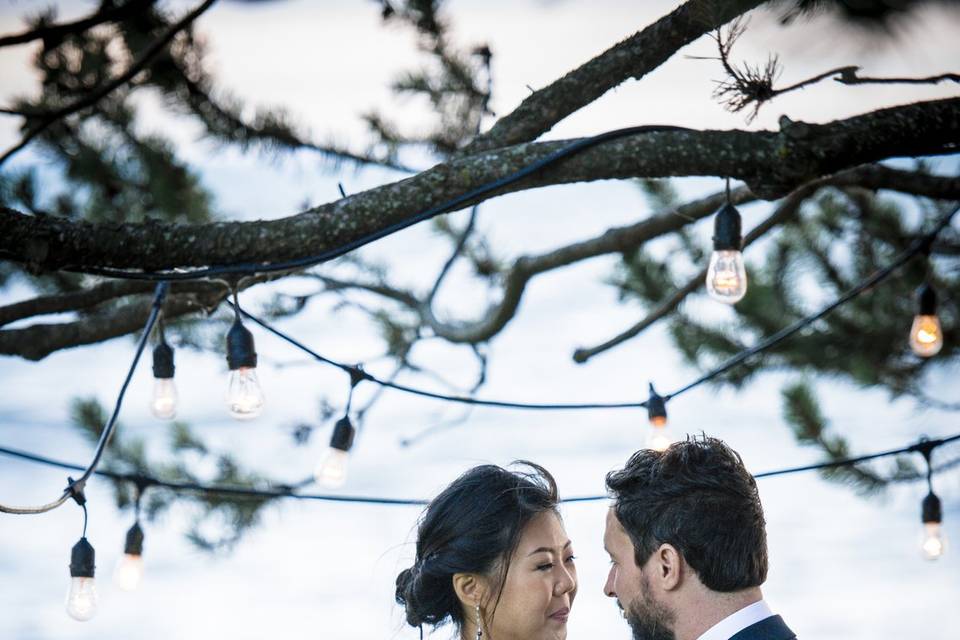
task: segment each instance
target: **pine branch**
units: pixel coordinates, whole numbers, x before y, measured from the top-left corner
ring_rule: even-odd
[[[0,165],[59,120],[94,105],[114,91],[128,83],[149,65],[156,57],[162,53],[177,34],[186,28],[217,0],[205,0],[204,2],[173,25],[138,57],[121,75],[82,98],[64,106],[43,116],[40,122],[32,126],[24,135],[20,142],[6,151],[0,158]]]
[[[86,17],[69,23],[49,24],[45,17],[40,18],[36,27],[21,33],[0,37],[0,48],[4,47],[29,43],[34,40],[42,40],[45,48],[49,49],[56,46],[67,36],[82,33],[98,25],[113,22],[118,22],[155,4],[157,0],[130,0],[116,7],[111,3],[103,3],[97,11]]]

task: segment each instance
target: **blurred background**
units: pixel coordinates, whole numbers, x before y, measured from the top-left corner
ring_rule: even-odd
[[[435,4],[281,0],[215,3],[174,46],[166,65],[121,91],[96,111],[55,126],[0,168],[5,206],[103,222],[157,217],[184,222],[281,218],[409,175],[402,168],[428,168],[537,90],[674,9],[679,2],[451,1]],[[461,346],[436,337],[403,307],[371,292],[339,289],[321,277],[296,277],[249,287],[240,302],[321,353],[388,379],[438,391],[529,402],[643,401],[650,381],[665,394],[729,355],[835,296],[893,254],[903,235],[931,217],[931,203],[883,192],[868,202],[829,189],[809,202],[809,225],[789,225],[746,251],[753,288],[736,312],[696,292],[668,319],[580,365],[570,354],[623,332],[694,272],[713,230],[708,218],[629,254],[600,256],[532,278],[516,316],[489,340]],[[395,575],[412,563],[418,507],[284,500],[232,503],[148,490],[144,500],[144,578],[137,592],[121,592],[109,578],[133,519],[129,490],[97,477],[88,484],[89,538],[97,552],[100,613],[87,623],[74,622],[64,612],[70,549],[82,532],[82,513],[73,503],[45,515],[0,518],[0,638],[417,638],[393,600]],[[755,472],[884,450],[958,432],[957,343],[930,360],[911,359],[906,342],[920,266],[871,291],[871,299],[821,323],[763,361],[669,403],[672,436],[704,432],[726,440]],[[764,595],[801,638],[957,637],[960,555],[955,547],[934,563],[920,557],[923,460],[909,456],[827,478],[812,472],[758,481],[768,521],[771,568]],[[224,403],[228,374],[222,350],[230,309],[168,321],[167,340],[176,348],[177,422],[158,421],[149,410],[153,384],[148,350],[134,377],[105,466],[122,471],[147,469],[164,478],[262,485],[308,478],[323,454],[349,389],[346,378],[253,326],[266,405],[259,419],[231,420]],[[471,465],[533,459],[555,474],[563,496],[602,495],[604,475],[646,444],[649,428],[645,410],[538,412],[453,405],[360,384],[353,400],[359,431],[341,494],[428,499]],[[635,222],[673,204],[723,191],[722,179],[705,177],[660,181],[602,181],[529,190],[487,201],[479,208],[463,253],[434,300],[443,320],[474,319],[498,299],[500,280],[516,256],[537,254]],[[956,84],[846,86],[830,81],[779,97],[758,111],[731,113],[712,95],[723,74],[712,39],[703,36],[639,82],[631,80],[554,126],[545,139],[574,138],[636,124],[670,124],[702,129],[778,129],[778,117],[822,123],[889,106],[956,95]],[[785,85],[844,65],[860,65],[865,75],[894,77],[938,75],[960,57],[960,17],[948,3],[921,3],[876,25],[829,11],[789,19],[789,3],[755,11],[732,58],[762,65],[777,53]],[[36,361],[8,355],[0,359],[0,445],[85,465],[134,353],[130,336],[53,352]],[[68,45],[40,41],[0,48],[2,105],[52,104],[126,65],[151,34],[196,5],[160,1],[118,36],[107,27]],[[428,292],[472,215],[464,211],[402,231],[311,273],[352,282],[384,282]],[[566,504],[562,512],[576,555],[581,587],[569,621],[570,638],[630,636],[615,604],[601,593],[608,566],[601,542],[606,503]],[[7,505],[48,502],[64,488],[66,472],[0,455],[0,501]],[[0,34],[18,33],[50,6],[61,23],[97,12],[96,2],[0,2]],[[90,284],[71,275],[36,276],[4,263],[0,305]],[[948,539],[960,540],[960,475],[955,465],[934,477]],[[947,335],[956,337],[957,254],[934,257]],[[6,150],[21,139],[21,118],[0,118],[0,145]],[[771,202],[742,205],[745,230],[771,214]],[[918,168],[955,177],[959,158],[942,155]],[[868,238],[875,263],[849,247],[849,237]],[[960,453],[957,445],[936,451],[934,463],[949,465]],[[844,214],[857,205],[878,211],[872,223]],[[68,322],[90,316],[85,312],[45,316],[40,322]],[[902,158],[889,165],[917,170],[917,162]],[[832,282],[823,277],[832,263],[841,271]]]

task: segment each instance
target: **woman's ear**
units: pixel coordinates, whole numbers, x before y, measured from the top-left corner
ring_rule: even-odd
[[[484,603],[486,595],[486,587],[485,580],[480,576],[474,573],[455,573],[452,578],[454,590],[462,605],[471,610],[479,603]]]

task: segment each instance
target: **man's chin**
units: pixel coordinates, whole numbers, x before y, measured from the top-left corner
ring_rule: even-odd
[[[646,603],[640,607],[622,608],[622,612],[632,631],[633,640],[677,640],[672,627],[673,615],[664,607],[650,603]]]

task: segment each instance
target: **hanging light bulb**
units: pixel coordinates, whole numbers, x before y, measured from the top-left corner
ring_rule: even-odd
[[[253,336],[249,330],[244,327],[240,319],[239,306],[235,304],[236,316],[233,324],[227,335],[226,344],[228,365],[230,374],[227,396],[227,402],[230,413],[235,419],[244,420],[256,418],[261,414],[265,399],[256,374],[257,356],[255,349]]]
[[[656,392],[651,382],[649,385],[649,396],[647,401],[648,417],[652,430],[648,436],[647,441],[647,448],[662,452],[666,450],[670,445],[672,441],[667,429],[667,420],[666,403],[665,399]]]
[[[328,449],[315,471],[314,478],[316,482],[326,487],[335,488],[342,486],[346,481],[349,452],[352,447],[356,432],[348,417],[344,416],[335,425]]]
[[[742,253],[741,218],[739,212],[728,201],[715,216],[715,229],[713,239],[714,250],[711,255],[706,280],[707,291],[711,298],[729,304],[734,304],[743,298],[747,289],[747,278]]]
[[[943,345],[943,332],[937,313],[937,298],[935,290],[928,283],[924,283],[918,290],[917,295],[918,312],[913,321],[909,339],[911,348],[916,355],[923,357],[930,357],[939,353]]]
[[[114,581],[119,588],[125,591],[135,591],[142,579],[144,570],[142,556],[144,535],[138,521],[126,533],[124,553],[117,564],[114,573]]]
[[[935,560],[941,557],[946,550],[947,544],[946,536],[942,529],[942,512],[940,500],[931,490],[922,502],[922,519],[923,527],[921,543],[921,554],[928,560]]]
[[[72,547],[70,569],[71,581],[65,604],[67,613],[77,621],[89,621],[97,612],[98,597],[94,578],[95,568],[95,551],[84,536]]]
[[[167,343],[161,329],[159,342],[155,347],[153,353],[153,363],[154,385],[151,403],[151,411],[157,419],[170,420],[175,417],[177,408],[177,393],[174,381],[174,355],[173,350]]]

